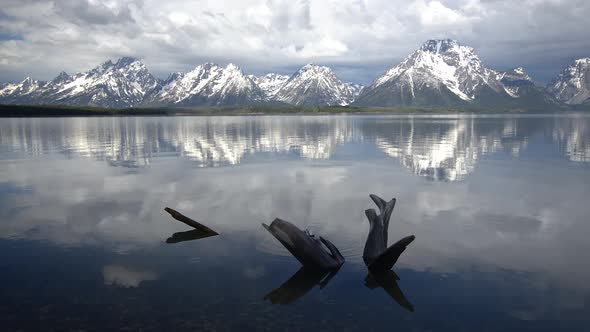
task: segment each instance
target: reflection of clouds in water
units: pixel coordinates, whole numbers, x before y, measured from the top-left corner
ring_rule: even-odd
[[[254,266],[252,267],[248,267],[244,269],[243,274],[246,278],[251,279],[258,279],[266,275],[268,273],[267,272],[264,266]]]
[[[539,131],[552,133],[553,119],[535,119],[538,128],[523,120],[447,119],[409,123],[392,119],[350,117],[342,121],[344,129],[336,130],[345,142],[349,132],[357,139],[393,142],[402,147],[400,161],[407,155],[434,156],[450,169],[456,169],[453,160],[479,160],[478,171],[459,182],[426,181],[392,165],[389,159],[349,160],[345,165],[335,161],[281,159],[263,163],[242,163],[240,167],[195,168],[176,158],[164,158],[168,137],[151,142],[151,131],[176,133],[178,126],[185,126],[187,138],[200,121],[215,123],[212,118],[179,122],[176,118],[159,120],[133,119],[135,128],[150,128],[145,136],[150,143],[149,166],[130,171],[86,158],[43,158],[41,168],[37,160],[17,160],[2,162],[0,181],[7,190],[0,193],[0,237],[37,239],[68,246],[97,245],[117,251],[130,251],[160,244],[172,233],[187,230],[185,226],[171,219],[162,209],[169,205],[227,236],[259,244],[257,249],[275,254],[286,251],[263,231],[259,224],[280,217],[325,236],[338,246],[350,262],[359,262],[368,226],[363,210],[374,206],[367,196],[371,192],[388,199],[394,196],[398,198],[390,229],[391,242],[409,234],[416,234],[417,240],[400,261],[400,265],[419,270],[425,269],[452,272],[471,265],[514,270],[539,272],[585,289],[590,269],[575,262],[580,252],[590,251],[590,245],[583,235],[590,231],[587,221],[588,174],[583,168],[567,168],[566,164],[528,162],[524,160],[481,160],[470,157],[498,151],[510,153],[527,146],[530,136]],[[210,131],[248,140],[271,127],[281,138],[283,128],[287,126],[286,134],[306,136],[312,141],[337,127],[322,118],[310,120],[306,135],[298,134],[301,121],[296,118],[270,119],[263,125],[253,118],[246,121],[249,132],[241,136],[242,122],[234,119],[208,126]],[[208,256],[230,255],[239,246],[225,241],[202,241],[216,249],[202,253]],[[95,125],[103,140],[113,133],[109,126]],[[55,150],[50,140],[35,148],[42,154]],[[58,130],[52,139],[91,134],[81,129],[79,133],[63,135]],[[51,133],[16,137],[30,143]],[[118,134],[129,133],[129,127],[118,129]],[[94,122],[85,119],[83,128]],[[4,145],[6,131],[1,132]],[[160,150],[152,148],[157,142]]]
[[[6,220],[0,227],[3,236],[18,237],[28,233],[27,238],[48,239],[61,245],[74,246],[99,244],[113,247],[121,251],[128,250],[138,246],[156,244],[162,241],[163,234],[169,234],[184,229],[163,213],[165,197],[174,190],[168,186],[155,184],[148,175],[126,174],[85,159],[77,159],[65,162],[56,161],[46,161],[40,169],[36,163],[21,162],[10,165],[0,173],[0,182],[12,178],[16,186],[34,186],[31,194],[15,196],[10,204],[17,204],[23,208],[16,210],[0,210]],[[115,190],[107,183],[115,183],[120,180],[127,184]],[[82,200],[77,196],[80,191],[88,193]],[[135,183],[141,179],[149,180],[142,183]]]
[[[538,231],[542,224],[542,220],[527,216],[516,216],[497,214],[487,214],[476,215],[475,219],[486,224],[492,229],[505,234],[516,234],[520,236],[526,236],[530,234],[534,234]]]
[[[28,161],[2,169],[0,182],[16,179],[23,181],[13,185],[33,189],[14,194],[23,204],[21,209],[10,212],[2,209],[3,221],[0,225],[0,236],[48,240],[61,245],[99,245],[118,251],[128,251],[160,244],[172,233],[186,230],[185,226],[173,220],[161,210],[165,206],[182,206],[182,212],[220,232],[222,237],[258,243],[257,249],[275,254],[286,251],[265,233],[259,224],[280,217],[325,236],[337,245],[351,263],[358,262],[369,226],[362,211],[374,206],[366,194],[373,193],[389,198],[394,195],[398,200],[390,228],[390,240],[394,241],[408,234],[416,234],[417,240],[405,254],[400,264],[417,270],[428,269],[451,272],[471,264],[526,271],[539,271],[578,284],[590,277],[590,268],[571,262],[580,251],[590,250],[589,244],[581,235],[590,232],[585,204],[587,175],[582,169],[573,169],[558,178],[549,176],[560,171],[549,164],[532,172],[527,163],[487,163],[466,182],[447,183],[424,181],[390,165],[387,161],[353,162],[347,166],[329,165],[318,167],[305,162],[282,161],[231,168],[189,168],[172,160],[153,164],[141,172],[131,172],[82,159],[66,161],[56,160],[45,162],[43,169]],[[228,241],[209,241],[215,250],[202,252],[209,256],[223,256],[240,249]],[[83,202],[69,196],[79,188],[87,188],[90,193]],[[125,185],[114,191],[112,184],[120,178]]]
[[[152,271],[118,265],[107,265],[103,267],[103,277],[105,285],[114,285],[129,288],[134,288],[139,286],[143,281],[152,281],[158,279],[158,274]]]

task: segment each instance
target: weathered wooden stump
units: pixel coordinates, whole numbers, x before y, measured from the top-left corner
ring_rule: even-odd
[[[370,197],[378,207],[380,211],[378,215],[374,209],[366,209],[365,213],[369,221],[370,227],[363,254],[363,259],[370,271],[377,272],[390,270],[399,258],[408,245],[415,239],[414,234],[403,238],[388,248],[388,229],[391,216],[397,200],[394,198],[388,202],[371,193]]]
[[[262,224],[264,228],[268,230],[303,266],[312,269],[327,270],[339,268],[343,264],[345,260],[337,248],[328,240],[320,236],[319,239],[307,231],[302,231],[294,225],[286,221],[276,218],[270,225]]]

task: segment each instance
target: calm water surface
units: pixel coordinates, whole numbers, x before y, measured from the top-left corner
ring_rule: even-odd
[[[216,330],[511,331],[590,331],[590,117],[582,115],[503,116],[335,116],[0,119],[0,325],[3,330]],[[369,194],[398,199],[389,230],[390,241],[415,233],[416,238],[394,268],[400,280],[377,283],[369,279],[361,257],[368,226],[363,210],[374,207]],[[298,273],[300,265],[259,223],[272,221],[276,216],[331,239],[348,260],[332,280]],[[165,242],[173,233],[189,230],[162,210],[168,205],[220,232],[220,236],[172,244]]]

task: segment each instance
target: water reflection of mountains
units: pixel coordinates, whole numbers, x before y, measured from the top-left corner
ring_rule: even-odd
[[[58,119],[12,119],[0,123],[0,140],[3,148],[11,152],[35,155],[61,153],[70,158],[89,157],[107,161],[112,166],[141,167],[149,164],[156,158],[177,157],[187,158],[200,167],[214,167],[240,164],[258,154],[271,154],[304,159],[330,159],[338,147],[350,143],[373,142],[378,149],[418,175],[437,180],[452,181],[460,179],[471,173],[482,156],[504,151],[517,157],[535,134],[544,135],[555,142],[560,153],[573,161],[590,162],[590,135],[587,121],[573,117],[527,117],[509,116],[484,118],[467,116],[461,117],[330,117],[318,116],[314,117],[239,117],[191,118],[94,118]]]

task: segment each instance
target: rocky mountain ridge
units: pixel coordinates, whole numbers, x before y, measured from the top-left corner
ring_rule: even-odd
[[[224,67],[213,63],[198,65],[192,71],[171,73],[165,80],[155,78],[140,60],[128,57],[121,58],[114,62],[109,60],[88,71],[72,75],[62,72],[50,81],[39,81],[28,77],[18,83],[0,83],[0,104],[51,104],[116,108],[160,106],[173,106],[192,107],[209,106],[218,107],[268,104],[306,106],[343,106],[350,105],[376,107],[459,107],[550,108],[565,105],[590,104],[590,57],[576,60],[545,87],[540,86],[521,67],[502,72],[486,67],[473,49],[454,40],[446,39],[428,41],[397,65],[388,70],[367,87],[341,81],[331,68],[308,63],[290,76],[274,73],[258,76],[244,74],[240,67],[231,63]]]

